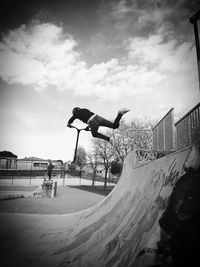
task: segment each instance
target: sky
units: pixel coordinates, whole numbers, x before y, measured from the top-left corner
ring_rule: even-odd
[[[36,0],[32,1],[16,0],[2,1],[0,20],[0,151],[10,151],[20,158],[33,156],[45,159],[60,159],[65,161],[73,159],[77,133],[75,129],[66,128],[67,122],[72,115],[72,109],[77,106],[89,109],[95,113],[108,119],[113,120],[120,108],[129,108],[130,112],[124,116],[125,123],[135,119],[148,120],[159,120],[173,107],[175,114],[184,114],[199,102],[200,95],[193,25],[189,22],[189,18],[200,8],[197,0],[79,0]],[[89,132],[81,131],[79,138],[79,145],[90,151],[92,137]],[[81,128],[87,126],[76,120],[73,124]],[[99,130],[105,132],[105,128]]]

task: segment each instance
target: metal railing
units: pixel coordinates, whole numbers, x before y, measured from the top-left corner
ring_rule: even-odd
[[[167,112],[167,113],[154,127],[152,130],[153,134],[153,149],[156,150],[163,150],[170,151],[174,150],[175,145],[174,134],[174,125],[173,112],[173,108]]]
[[[177,150],[179,150],[192,145],[195,144],[200,145],[200,103],[199,103],[193,108],[178,121],[175,124],[176,130],[176,134]]]

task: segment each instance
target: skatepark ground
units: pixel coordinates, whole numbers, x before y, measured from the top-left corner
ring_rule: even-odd
[[[131,151],[125,159],[121,176],[118,183],[108,196],[98,195],[104,199],[89,207],[81,211],[61,214],[32,214],[0,212],[0,218],[1,224],[0,231],[2,248],[1,251],[1,266],[8,267],[14,266],[25,267],[54,267],[58,266],[79,267],[145,267],[156,263],[156,254],[152,259],[152,255],[145,255],[138,257],[145,248],[155,249],[160,238],[161,231],[158,222],[161,215],[165,209],[173,188],[175,184],[184,172],[185,166],[190,167],[194,160],[199,159],[199,155],[189,147],[153,161],[138,165],[136,151]],[[85,201],[84,197],[79,195],[85,191],[72,187],[71,190],[79,190],[78,194],[80,203]],[[69,202],[73,203],[74,198],[70,198]],[[4,202],[14,200],[1,200]],[[88,196],[90,192],[85,192]]]
[[[0,185],[0,196],[2,199],[0,202],[0,212],[7,213],[17,213],[40,214],[63,214],[70,213],[83,210],[88,208],[94,205],[100,201],[105,198],[105,196],[111,192],[115,185],[108,185],[105,191],[103,185],[98,185],[94,186],[88,185],[82,185],[58,186],[57,191],[56,197],[52,198],[45,198],[29,197],[30,193],[37,189],[39,186],[16,186]]]

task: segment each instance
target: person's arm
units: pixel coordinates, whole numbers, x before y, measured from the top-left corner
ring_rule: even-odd
[[[85,129],[85,131],[90,131],[90,127],[88,125]]]
[[[72,116],[69,120],[67,124],[67,126],[71,128],[71,125],[76,118],[75,116]]]

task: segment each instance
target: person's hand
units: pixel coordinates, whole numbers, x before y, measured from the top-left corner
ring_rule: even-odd
[[[85,129],[85,131],[89,131],[90,129],[88,125]]]
[[[67,124],[67,127],[72,128],[72,125],[71,124]]]

